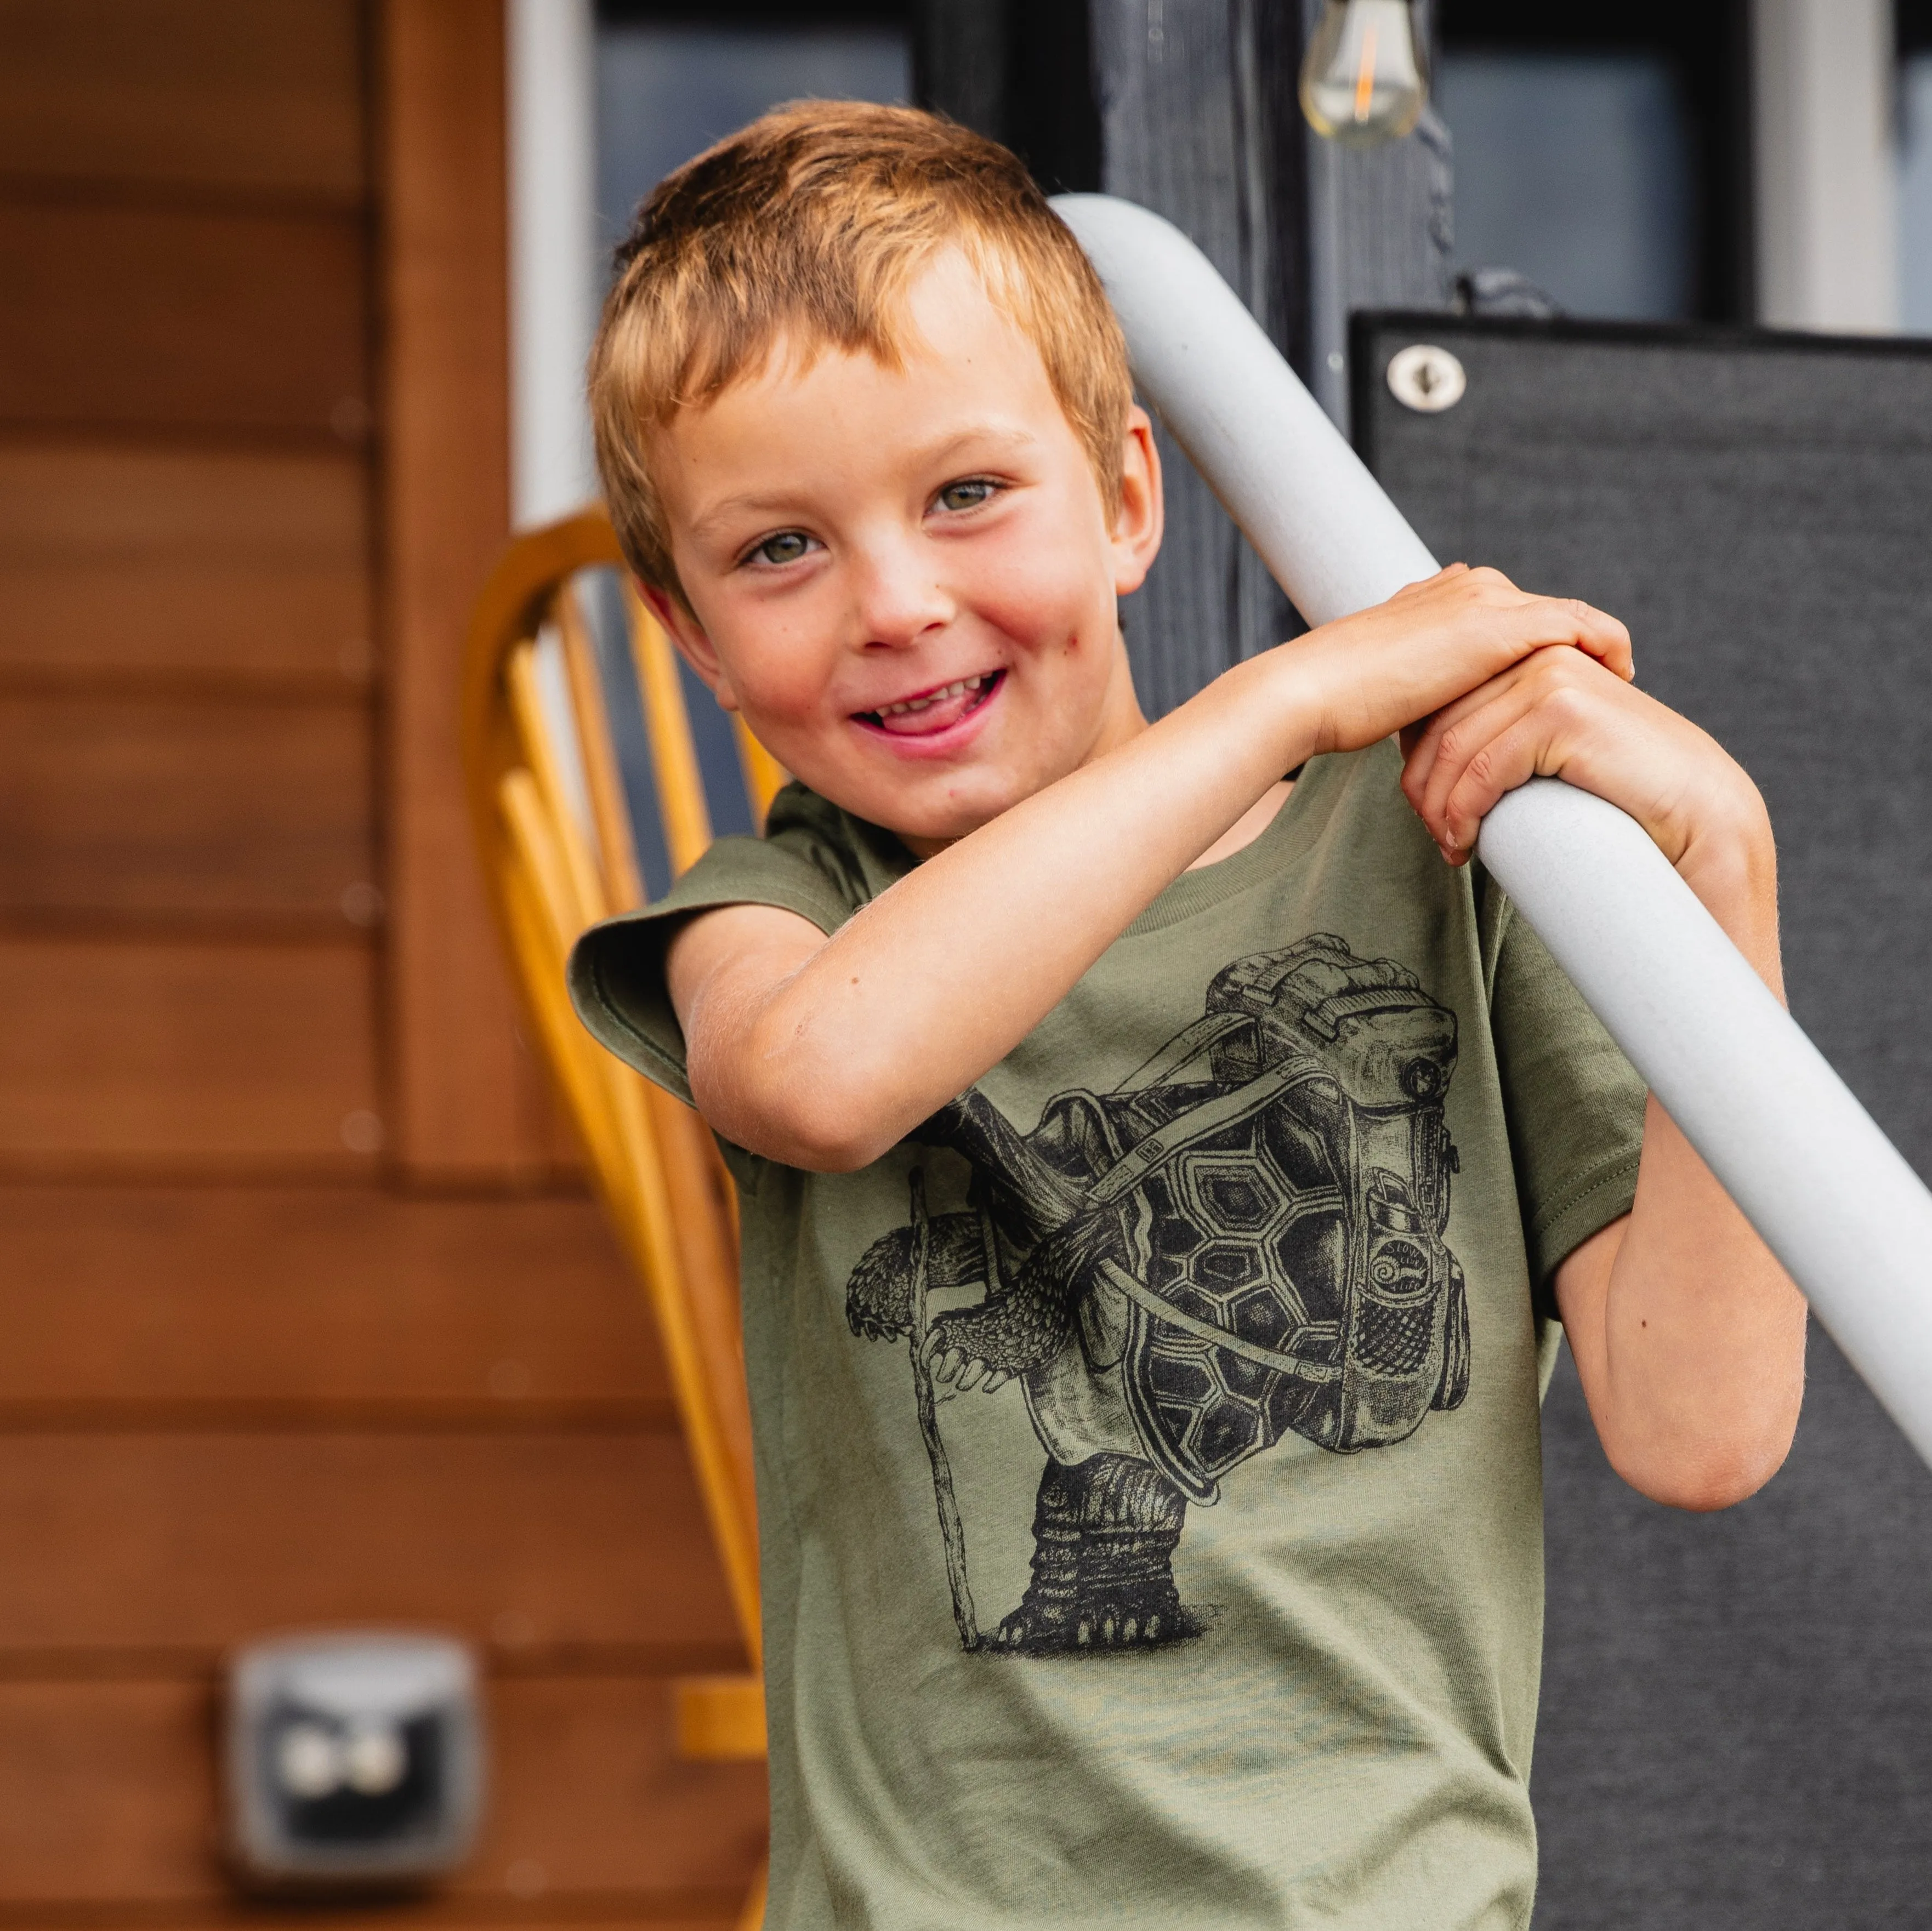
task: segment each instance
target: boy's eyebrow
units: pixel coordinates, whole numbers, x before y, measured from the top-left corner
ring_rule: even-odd
[[[938,438],[926,448],[918,452],[920,460],[937,463],[968,444],[980,446],[993,445],[1014,451],[1033,445],[1039,439],[1033,430],[1022,427],[982,424]]]
[[[984,451],[1016,454],[1035,444],[1038,439],[1033,431],[1022,427],[982,425],[950,433],[911,452],[912,460],[922,466],[941,465],[956,452],[970,447],[976,453]],[[789,490],[746,492],[728,496],[709,506],[691,522],[692,532],[702,537],[719,525],[743,515],[783,514],[796,508],[798,498]]]

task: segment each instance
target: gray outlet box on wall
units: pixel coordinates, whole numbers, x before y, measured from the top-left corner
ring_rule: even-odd
[[[229,1671],[225,1758],[230,1849],[242,1873],[257,1883],[322,1889],[423,1882],[452,1871],[472,1849],[480,1822],[484,1789],[484,1747],[474,1660],[461,1642],[435,1636],[376,1630],[299,1635],[252,1645],[235,1654]]]

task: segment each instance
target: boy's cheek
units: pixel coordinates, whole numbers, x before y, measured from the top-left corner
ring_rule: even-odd
[[[836,651],[808,627],[793,622],[769,626],[728,624],[712,634],[722,679],[750,724],[759,718],[796,727],[823,714],[836,666]]]
[[[859,747],[853,742],[854,727],[831,688],[832,676],[802,676],[794,663],[771,668],[763,677],[750,677],[740,695],[739,707],[744,724],[782,765],[815,789],[837,788],[837,773],[849,764]]]
[[[1036,546],[1000,558],[973,587],[970,601],[982,622],[1024,652],[1034,652],[1058,646],[1112,613],[1112,573],[1068,569],[1066,557],[1043,555]]]
[[[822,685],[802,691],[791,688],[789,680],[782,688],[755,684],[740,694],[738,706],[746,725],[781,760],[796,769],[796,760],[807,746],[840,735],[844,721],[836,712]]]

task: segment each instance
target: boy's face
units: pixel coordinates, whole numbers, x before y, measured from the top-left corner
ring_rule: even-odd
[[[1123,508],[1110,524],[1087,452],[1058,404],[1037,349],[992,304],[963,256],[946,253],[912,284],[906,365],[895,373],[863,354],[824,352],[802,373],[782,349],[764,372],[676,419],[654,450],[653,468],[689,613],[653,598],[693,666],[778,760],[813,789],[928,854],[1141,730],[1114,601],[1139,586],[1160,544],[1161,511],[1157,463],[1145,415],[1136,409],[1124,441]]]

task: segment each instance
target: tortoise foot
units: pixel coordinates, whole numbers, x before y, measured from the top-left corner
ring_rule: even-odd
[[[991,1647],[1010,1655],[1078,1654],[1145,1648],[1198,1636],[1202,1627],[1180,1602],[1171,1562],[1184,1520],[1185,1501],[1163,1476],[1144,1461],[1102,1454],[1073,1468],[1050,1462],[1043,1477],[1036,1509],[1033,1578],[1020,1605],[1002,1621]]]

